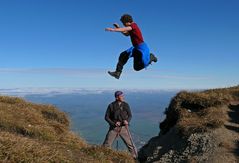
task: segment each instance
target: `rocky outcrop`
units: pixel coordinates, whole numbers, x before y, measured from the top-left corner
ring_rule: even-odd
[[[239,150],[238,143],[239,138],[238,134],[239,128],[239,113],[239,106],[237,102],[239,101],[239,86],[222,89],[216,89],[199,92],[180,92],[172,99],[170,105],[165,111],[166,119],[160,123],[160,131],[159,135],[149,140],[147,144],[140,149],[139,154],[139,158],[140,162],[178,163],[191,162],[219,163],[232,162],[238,162]]]

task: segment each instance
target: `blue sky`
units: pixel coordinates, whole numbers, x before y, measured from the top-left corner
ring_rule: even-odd
[[[45,87],[109,88],[165,89],[181,89],[225,87],[238,85],[239,77],[238,73],[239,51],[239,0],[139,0],[135,1],[89,0],[1,0],[0,5],[0,77],[0,88]],[[139,72],[135,72],[132,67],[132,59],[128,62],[124,69],[121,79],[117,80],[108,76],[107,71],[114,70],[119,54],[131,46],[130,39],[118,33],[105,32],[103,28],[110,27],[116,22],[120,24],[120,16],[125,13],[130,13],[141,29],[145,40],[152,52],[160,58],[158,62]]]

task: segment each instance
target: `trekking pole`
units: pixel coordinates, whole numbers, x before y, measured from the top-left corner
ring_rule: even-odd
[[[133,147],[133,148],[136,158],[138,158],[137,148],[136,147],[133,141],[131,134],[129,130],[128,125],[125,125],[126,129],[128,134]]]
[[[118,152],[118,140],[117,138],[116,145],[116,149]]]

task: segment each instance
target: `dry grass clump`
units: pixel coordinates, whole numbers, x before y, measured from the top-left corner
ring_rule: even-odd
[[[15,97],[1,96],[0,97],[0,103],[11,104],[24,104],[25,102],[23,99]]]
[[[198,112],[188,112],[187,110],[183,110],[180,114],[178,122],[176,125],[176,126],[179,130],[181,134],[190,136],[192,133],[201,132],[205,132],[211,129],[220,127],[221,126],[225,123],[227,117],[226,116],[226,109],[220,108],[211,107],[200,111]]]
[[[190,134],[194,132],[203,132],[209,130],[207,129],[215,128],[219,127],[223,125],[225,120],[225,111],[223,106],[228,104],[232,101],[239,101],[239,86],[235,87],[220,89],[214,89],[201,92],[180,92],[172,99],[170,104],[168,108],[166,108],[165,115],[166,113],[166,118],[160,125],[161,132],[164,134],[172,127],[176,125],[181,133],[185,135]]]
[[[6,132],[0,132],[0,159],[1,161],[14,162],[43,162],[41,163],[48,162],[70,162],[71,158],[66,155],[67,151],[62,151],[62,149],[58,146],[60,145],[54,145],[36,140]]]
[[[208,94],[211,96],[217,97],[218,99],[219,100],[224,102],[225,103],[232,101],[239,101],[239,86],[234,86],[236,87],[225,88],[217,89],[213,89],[202,92]]]
[[[103,147],[97,146],[92,146],[87,148],[83,148],[80,150],[89,155],[92,156],[93,160],[97,159],[98,160],[101,162],[105,162],[124,163],[131,163],[135,162],[129,154],[125,152],[120,152],[112,151],[111,149]],[[111,157],[114,156],[113,158]]]
[[[115,152],[109,149],[105,149],[100,147],[92,147],[86,144],[87,143],[69,130],[70,123],[65,113],[61,112],[53,106],[49,105],[42,105],[30,103],[20,98],[0,96],[0,162],[37,162],[41,163],[48,162],[83,162],[81,163],[90,162],[133,162],[131,158],[128,154]]]
[[[11,162],[36,162],[40,163],[53,162],[67,162],[71,163],[75,162],[86,163],[84,162],[107,163],[113,163],[111,162],[119,163],[117,162],[128,163],[133,162],[132,158],[127,153],[121,152],[115,152],[109,149],[101,147],[80,146],[78,145],[77,147],[68,145],[64,143],[56,142],[52,143],[43,141],[36,141],[36,140],[21,136],[6,132],[0,132],[0,159],[2,163],[2,161]]]
[[[52,106],[48,105],[39,105],[28,103],[21,99],[15,98],[5,97],[1,97],[0,104],[0,128],[1,130],[19,134],[21,135],[44,140],[57,140],[59,136],[58,135],[63,133],[69,130],[69,122],[66,116],[63,112],[59,112],[57,109]],[[47,116],[52,115],[54,116]]]

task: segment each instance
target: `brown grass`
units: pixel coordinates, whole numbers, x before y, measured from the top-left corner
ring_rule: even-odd
[[[186,110],[180,112],[180,117],[177,124],[176,125],[179,129],[180,132],[184,135],[191,135],[192,133],[199,132],[205,132],[211,129],[220,127],[221,126],[225,123],[227,117],[226,116],[226,110],[222,108],[218,108],[212,107],[200,111],[198,112],[189,112]]]
[[[170,104],[168,108],[165,110],[166,118],[160,125],[160,129],[163,134],[167,132],[171,127],[176,126],[180,132],[184,135],[189,135],[195,132],[204,132],[209,130],[213,128],[217,128],[223,125],[226,119],[225,108],[231,101],[239,101],[239,86],[234,87],[221,89],[215,89],[199,92],[186,92],[184,91],[179,93],[172,99]]]
[[[0,162],[37,162],[41,163],[48,162],[120,162],[133,162],[132,158],[128,154],[121,152],[116,152],[109,149],[87,145],[85,141],[70,131],[69,127],[70,123],[65,113],[61,112],[53,106],[49,105],[40,105],[27,102],[23,99],[14,97],[0,96]]]

